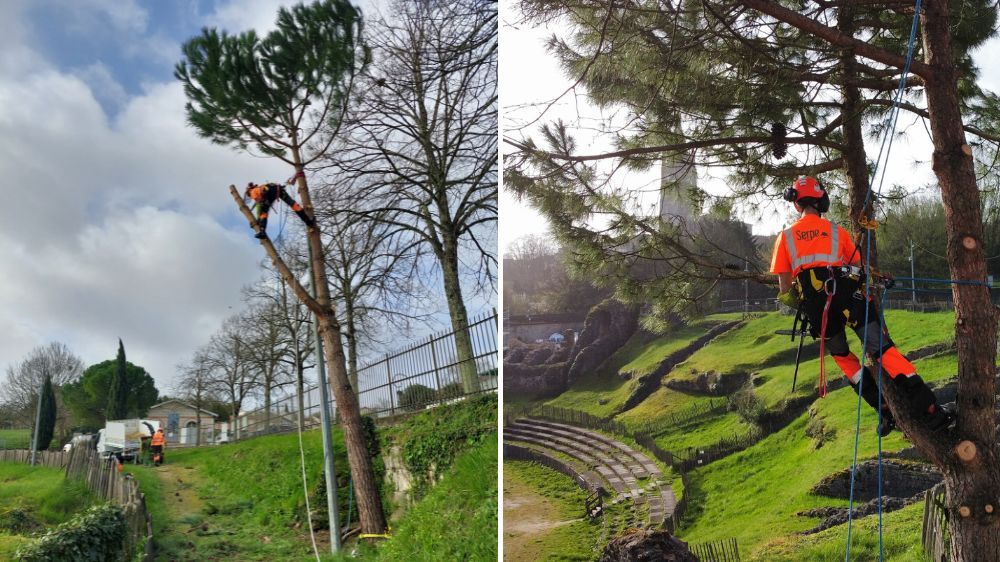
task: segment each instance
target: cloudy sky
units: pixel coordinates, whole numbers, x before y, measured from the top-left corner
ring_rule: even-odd
[[[240,287],[258,278],[258,261],[265,256],[228,194],[228,185],[291,176],[283,164],[237,153],[198,138],[185,122],[184,93],[172,74],[182,43],[208,25],[234,31],[271,29],[280,0],[1,0],[0,33],[5,39],[0,55],[0,173],[4,203],[0,221],[0,355],[0,370],[23,357],[35,346],[61,340],[89,364],[115,357],[118,337],[123,338],[129,360],[148,369],[162,391],[172,391],[176,364],[186,360],[240,305]],[[470,312],[476,312],[485,306],[481,298]]]

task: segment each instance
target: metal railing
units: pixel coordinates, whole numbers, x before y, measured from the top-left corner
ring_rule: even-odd
[[[459,361],[454,332],[439,333],[384,356],[358,369],[358,397],[362,414],[378,418],[416,411],[488,392],[495,392],[498,387],[498,316],[494,310],[471,321],[468,330],[472,345],[473,357],[465,361]],[[276,433],[296,430],[300,400],[293,394],[273,402],[270,409],[260,408],[240,415],[235,426],[229,433],[230,439],[240,439],[268,433]],[[320,393],[317,385],[304,390],[302,410],[305,428],[320,425]],[[336,420],[336,404],[331,395],[330,407]]]

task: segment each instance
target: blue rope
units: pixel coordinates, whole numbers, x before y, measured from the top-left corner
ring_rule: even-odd
[[[906,277],[895,277],[894,279],[898,281],[906,281],[926,283],[937,284],[974,285],[972,286],[984,286],[992,289],[993,287],[985,281],[973,281],[949,279],[922,278]]]
[[[866,196],[863,208],[867,210],[873,192],[876,178],[878,181],[878,194],[880,195],[885,176],[885,169],[882,165],[883,154],[887,162],[891,148],[899,112],[899,106],[902,100],[912,60],[921,7],[921,0],[916,0],[908,44],[906,61],[904,65],[890,114],[886,121],[888,125],[884,133]],[[851,553],[853,518],[854,487],[856,479],[858,446],[860,438],[860,415],[864,377],[858,382],[858,391],[855,439],[852,464],[847,544],[845,554],[845,562],[849,562]],[[883,541],[883,524],[881,499],[882,493],[882,474],[881,435],[878,441],[878,516],[880,561],[884,560]],[[866,275],[865,294],[866,304],[861,366],[864,370],[866,356],[870,307],[866,305],[871,297],[870,275]],[[870,264],[872,232],[869,228],[866,232],[866,250],[865,265]],[[882,365],[879,357],[879,366],[877,382],[879,393],[879,405],[881,405],[881,383]],[[885,329],[880,327],[880,350],[882,335]],[[884,314],[880,314],[884,328]],[[884,298],[884,294],[880,303],[881,310]],[[879,407],[879,419],[881,419],[881,407]],[[882,174],[878,175],[880,166]]]

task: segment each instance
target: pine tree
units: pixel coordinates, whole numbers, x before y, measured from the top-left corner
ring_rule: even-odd
[[[631,261],[676,259],[691,266],[687,273],[735,277],[721,263],[678,243],[679,236],[632,212],[623,193],[601,191],[606,181],[591,163],[606,158],[624,158],[624,165],[638,167],[661,154],[698,149],[706,164],[732,168],[729,178],[737,196],[775,196],[767,178],[793,173],[834,172],[843,176],[848,190],[847,211],[856,224],[874,210],[867,204],[869,161],[863,147],[865,125],[879,133],[889,98],[906,62],[905,45],[914,6],[907,2],[817,2],[794,5],[766,0],[719,0],[683,2],[619,8],[599,1],[582,11],[579,3],[526,2],[540,19],[561,11],[574,13],[578,44],[551,43],[600,104],[622,103],[641,110],[630,116],[643,125],[651,112],[654,125],[616,139],[620,150],[602,155],[579,155],[567,128],[553,125],[544,131],[549,148],[541,151],[532,141],[510,141],[523,152],[510,159],[508,183],[546,213],[556,232],[585,258],[601,264],[616,243]],[[993,560],[1000,551],[1000,518],[993,515],[1000,492],[1000,451],[997,446],[995,365],[998,317],[987,288],[978,283],[986,278],[983,224],[977,176],[997,176],[995,159],[1000,145],[1000,97],[979,88],[969,52],[996,32],[997,10],[991,2],[926,0],[920,13],[920,35],[902,110],[926,120],[934,146],[932,160],[945,212],[949,278],[974,283],[953,284],[958,355],[957,428],[946,434],[932,432],[905,409],[897,387],[884,384],[884,392],[898,423],[920,452],[941,469],[946,481],[952,561]],[[783,123],[789,134],[782,142],[814,148],[799,155],[805,165],[783,166],[770,162],[768,121]],[[585,226],[596,211],[611,215],[609,235]],[[681,115],[683,128],[665,127],[661,115]],[[659,18],[653,25],[630,25]]]
[[[242,150],[253,149],[284,162],[293,168],[300,202],[309,216],[315,215],[305,168],[323,156],[337,134],[356,74],[367,60],[367,51],[361,40],[362,14],[348,0],[325,0],[279,10],[276,29],[262,39],[252,30],[234,36],[211,28],[183,45],[184,59],[176,66],[175,75],[183,84],[188,101],[186,108],[189,122],[200,135],[219,144]],[[370,458],[364,443],[359,402],[348,378],[340,325],[332,302],[319,225],[306,229],[311,262],[313,294],[298,280],[268,238],[261,239],[261,245],[296,296],[315,314],[329,369],[331,388],[340,414],[363,533],[384,534],[387,524]],[[258,224],[234,186],[229,187],[234,200],[251,225]]]
[[[116,359],[116,368],[115,373],[112,379],[109,391],[106,415],[106,420],[116,420],[128,418],[128,413],[127,399],[128,393],[126,371],[126,360],[124,348],[121,339],[119,339],[119,347]]]

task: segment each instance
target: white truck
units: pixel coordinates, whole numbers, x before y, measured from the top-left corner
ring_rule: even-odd
[[[104,429],[99,430],[98,435],[97,450],[104,459],[114,454],[122,460],[131,460],[138,457],[141,447],[142,438],[152,436],[159,427],[159,422],[152,420],[129,419],[107,421]]]

